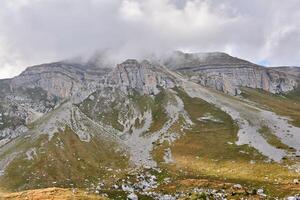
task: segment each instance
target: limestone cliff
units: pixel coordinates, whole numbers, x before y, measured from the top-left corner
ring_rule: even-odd
[[[154,65],[147,61],[142,61],[140,64],[137,60],[129,59],[122,63],[117,66],[114,70],[110,76],[109,82],[118,86],[122,88],[122,90],[134,89],[144,94],[157,94],[159,91],[159,87],[165,88],[169,88],[174,87],[175,83],[171,75],[166,73],[161,66]]]
[[[236,95],[240,93],[240,86],[261,89],[273,93],[284,93],[293,90],[298,86],[297,79],[289,74],[269,68],[257,65],[241,59],[235,58],[224,53],[211,53],[189,54],[185,54],[181,52],[176,52],[172,55],[164,60],[164,64],[170,68],[187,75],[190,79],[201,84],[202,85],[216,89],[232,95]]]
[[[87,66],[83,66],[78,64],[72,64],[61,62],[55,62],[57,63],[52,63],[35,66],[31,67],[26,70],[21,74],[11,80],[11,88],[13,89],[22,87],[27,88],[41,88],[46,91],[47,91],[49,95],[53,95],[62,98],[68,98],[75,94],[83,85],[89,84],[95,82],[99,83],[104,82],[105,76],[110,69],[99,69],[101,68],[92,69]]]

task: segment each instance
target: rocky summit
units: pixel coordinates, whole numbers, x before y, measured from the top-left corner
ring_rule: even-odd
[[[11,79],[0,80],[0,198],[21,199],[23,194],[30,199],[34,193],[42,197],[44,191],[47,198],[60,198],[52,191],[59,191],[68,198],[105,199],[253,199],[276,198],[299,199],[300,189],[300,71],[298,67],[264,67],[220,52],[210,53],[185,53],[177,51],[166,56],[142,60],[128,59],[114,67],[90,63],[75,63],[64,61],[30,67],[18,76]]]
[[[260,89],[276,94],[291,91],[298,87],[297,78],[287,71],[292,72],[292,69],[284,71],[279,68],[268,68],[251,63],[242,59],[236,58],[224,53],[203,53],[187,54],[180,52],[176,52],[164,61],[167,67],[174,68],[180,72],[185,74],[190,77],[190,79],[204,86],[208,86],[232,95],[236,95],[241,93],[239,86]]]

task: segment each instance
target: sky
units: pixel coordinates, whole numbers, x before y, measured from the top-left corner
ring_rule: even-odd
[[[220,51],[261,64],[272,66],[289,65],[300,66],[300,0],[253,0],[249,1],[233,0],[1,0],[0,13],[0,78],[14,77],[24,70],[27,66],[81,56],[86,57],[93,55],[95,51],[108,51],[118,59],[139,58],[152,53],[158,54],[175,50],[181,50],[187,52],[201,52]]]

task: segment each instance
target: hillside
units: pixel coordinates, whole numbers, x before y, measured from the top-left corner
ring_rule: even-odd
[[[222,53],[210,53],[188,54],[177,52],[164,60],[153,61],[128,59],[113,68],[88,64],[77,64],[65,62],[57,62],[30,67],[17,77],[0,81],[0,190],[8,192],[54,187],[80,189],[99,196],[106,196],[111,199],[126,199],[130,194],[133,200],[136,194],[140,199],[195,199],[205,196],[217,199],[222,197],[235,198],[243,198],[286,197],[300,192],[299,178],[300,166],[300,139],[298,78],[283,70],[255,65],[247,61]]]

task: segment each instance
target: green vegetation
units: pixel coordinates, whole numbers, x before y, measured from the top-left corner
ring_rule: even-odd
[[[16,115],[14,116],[5,115],[8,111],[7,109],[3,107],[4,106],[0,104],[0,113],[3,115],[0,118],[0,122],[3,122],[1,123],[0,124],[0,130],[2,130],[6,128],[13,128],[13,129],[21,125],[25,124],[25,120],[23,119],[22,119]],[[12,107],[11,110],[11,112],[14,112],[16,109],[16,107]]]
[[[300,91],[298,90],[289,93],[285,95],[277,95],[266,92],[262,90],[253,89],[247,88],[243,88],[242,91],[242,96],[245,98],[257,103],[257,107],[258,106],[265,108],[278,114],[278,115],[287,116],[291,118],[291,119],[290,123],[294,125],[295,126],[300,127]]]
[[[297,89],[286,94],[284,96],[288,98],[296,101],[300,101],[300,88],[297,88]]]
[[[84,113],[90,118],[97,122],[102,122],[106,124],[110,125],[114,128],[122,132],[124,128],[122,124],[120,124],[118,120],[119,118],[119,112],[121,112],[129,108],[124,106],[126,100],[123,96],[122,98],[121,92],[112,91],[112,88],[107,88],[103,91],[108,94],[106,95],[108,96],[104,97],[100,94],[100,91],[94,93],[90,95],[90,97],[83,101],[79,106],[80,110]]]
[[[23,141],[18,148],[28,150],[28,146],[35,147],[37,153],[32,160],[28,159],[25,153],[20,155],[11,162],[7,168],[3,177],[0,178],[1,185],[5,187],[4,189],[16,190],[16,189],[20,190],[36,188],[54,187],[87,187],[92,183],[96,183],[100,180],[105,180],[109,183],[113,177],[112,175],[120,176],[124,173],[122,170],[127,169],[129,163],[127,157],[121,155],[116,149],[117,145],[110,141],[95,137],[92,142],[82,142],[72,130],[66,127],[65,131],[58,133],[48,142],[48,135],[43,135],[33,143],[28,140]],[[116,171],[117,169],[123,169],[117,172]]]
[[[168,119],[164,107],[167,103],[169,99],[169,95],[167,91],[163,90],[158,94],[152,98],[151,96],[142,95],[137,92],[133,90],[129,96],[125,95],[120,91],[110,92],[109,97],[104,98],[100,94],[96,93],[90,95],[94,98],[89,98],[79,105],[79,108],[89,117],[97,122],[100,121],[105,123],[120,131],[124,130],[123,125],[119,121],[120,118],[128,119],[132,118],[136,111],[142,114],[147,111],[151,111],[152,113],[153,122],[150,127],[148,132],[154,132],[160,130],[165,123]],[[140,124],[137,120],[135,122],[136,128],[140,127],[144,124]],[[110,101],[110,99],[114,99],[114,101]]]
[[[108,195],[108,198],[114,200],[122,200],[127,199],[128,193],[124,192],[125,191],[111,190],[102,190],[101,189],[100,194],[104,194]],[[141,200],[153,200],[153,198],[146,196],[138,194],[138,199]]]
[[[267,140],[267,142],[273,146],[278,147],[276,148],[287,150],[289,151],[294,150],[292,149],[287,145],[281,142],[281,141],[277,136],[273,134],[271,130],[268,126],[262,125],[261,129],[259,131],[263,137]]]
[[[290,171],[281,164],[272,162],[266,162],[266,157],[262,156],[258,151],[247,145],[238,146],[234,144],[237,139],[237,126],[230,116],[214,106],[198,98],[191,98],[182,89],[177,89],[178,96],[183,100],[185,108],[194,124],[191,129],[184,129],[185,135],[182,136],[170,146],[172,151],[172,156],[176,164],[167,164],[163,163],[164,150],[169,146],[166,143],[157,145],[153,153],[154,157],[162,168],[167,169],[174,181],[165,190],[174,191],[174,184],[177,188],[208,187],[219,189],[223,188],[225,183],[238,183],[253,188],[264,187],[269,195],[278,196],[299,192],[300,188],[295,186],[292,181],[300,175]],[[219,120],[198,120],[207,115],[208,112],[213,118]],[[180,121],[171,128],[174,131],[180,132]],[[278,144],[278,141],[267,133],[268,138],[270,138],[270,142]]]
[[[236,146],[238,127],[229,115],[212,105],[199,98],[192,98],[179,87],[173,91],[163,90],[156,96],[145,96],[133,91],[130,96],[123,96],[118,92],[106,91],[109,96],[102,95],[96,92],[78,106],[86,115],[97,122],[101,121],[112,126],[120,131],[124,128],[117,119],[130,117],[137,112],[141,114],[151,110],[153,121],[147,133],[151,133],[160,130],[168,120],[165,108],[168,103],[172,102],[175,94],[183,101],[185,110],[193,123],[191,128],[184,127],[184,119],[182,115],[177,122],[173,124],[169,131],[180,134],[179,138],[171,144],[167,142],[154,144],[153,157],[158,163],[163,172],[152,171],[161,185],[156,191],[171,193],[179,190],[188,191],[196,187],[206,187],[220,189],[229,189],[234,182],[250,188],[264,188],[269,195],[282,197],[286,195],[300,192],[299,186],[294,184],[293,180],[298,178],[299,174],[292,172],[283,166],[290,161],[283,161],[283,163],[267,162],[267,158],[262,155],[255,149],[247,145]],[[128,158],[121,151],[118,144],[110,140],[95,136],[91,142],[82,142],[70,128],[67,127],[54,135],[49,142],[48,135],[41,135],[33,141],[31,137],[17,139],[14,145],[0,153],[0,160],[14,152],[21,152],[8,166],[4,175],[0,179],[0,183],[6,190],[21,190],[34,188],[57,187],[70,187],[87,188],[104,180],[107,187],[99,193],[106,193],[112,199],[126,199],[126,193],[116,190],[110,190],[110,186],[117,183],[121,184],[120,180],[128,176],[130,166]],[[299,109],[298,94],[289,94],[281,96],[266,94],[261,91],[252,90],[245,88],[243,96],[275,112],[292,117],[294,123],[298,123]],[[262,125],[260,132],[271,145],[290,151],[294,150],[281,142],[271,131],[268,127]],[[170,164],[163,163],[166,148],[170,148],[175,162]],[[132,126],[139,127],[143,126],[144,121],[136,120]],[[203,194],[192,194],[193,199],[204,199]],[[33,152],[34,159],[30,159],[26,152]],[[171,182],[167,184],[163,183],[166,178],[171,178]],[[47,120],[51,117],[50,113],[41,120]],[[150,199],[140,195],[138,199]],[[35,129],[36,124],[32,124],[30,128]],[[238,198],[238,195],[231,198]]]
[[[168,119],[168,117],[165,111],[165,107],[167,104],[169,97],[168,99],[168,94],[166,90],[162,90],[160,93],[155,96],[154,101],[151,108],[152,110],[152,115],[153,121],[150,128],[148,132],[154,132],[160,130],[167,121]]]

